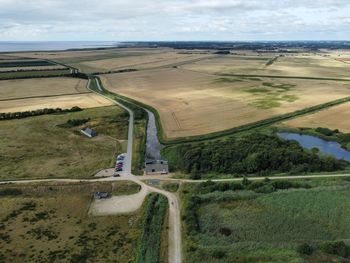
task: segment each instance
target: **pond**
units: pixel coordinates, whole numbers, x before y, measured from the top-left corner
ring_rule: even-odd
[[[145,109],[148,114],[147,138],[146,143],[146,159],[161,159],[161,153],[160,155],[161,149],[165,147],[159,142],[157,134],[157,130],[155,118],[154,114],[150,111],[146,109]]]
[[[349,162],[350,162],[350,152],[342,148],[340,144],[336,142],[328,141],[322,139],[317,137],[308,135],[304,135],[296,133],[281,132],[276,134],[283,139],[288,140],[292,140],[296,141],[304,148],[310,149],[314,148],[318,148],[320,152],[321,153],[333,156],[336,159],[341,160],[345,160]]]

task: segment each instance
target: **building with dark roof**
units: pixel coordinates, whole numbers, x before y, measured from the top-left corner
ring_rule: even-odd
[[[82,129],[81,132],[87,136],[91,138],[97,136],[97,132],[89,128],[85,128],[87,129]]]
[[[168,161],[162,160],[146,160],[145,165],[145,173],[148,174],[168,174],[169,172]]]

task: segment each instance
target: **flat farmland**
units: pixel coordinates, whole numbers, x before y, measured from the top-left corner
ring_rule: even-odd
[[[113,105],[113,103],[106,99],[94,93],[82,94],[77,93],[72,95],[63,95],[48,97],[41,98],[41,97],[34,98],[22,99],[9,100],[1,101],[0,106],[0,112],[14,112],[29,111],[38,109],[49,108],[56,108],[69,109],[75,106],[82,108],[92,108]]]
[[[349,120],[350,112],[350,103],[346,103],[341,105],[330,108],[313,114],[290,120],[282,123],[286,125],[294,127],[306,127],[310,128],[325,127],[332,129],[337,129],[345,133],[350,133],[350,118]]]
[[[0,100],[5,100],[17,98],[24,98],[37,96],[58,95],[87,92],[86,87],[87,81],[82,79],[74,78],[62,77],[60,78],[46,78],[26,79],[4,80],[0,82]]]
[[[271,57],[261,56],[223,56],[219,58],[203,60],[194,63],[181,66],[182,68],[200,72],[220,74],[235,74],[258,75],[288,76],[324,78],[350,78],[349,72],[350,68],[350,64],[337,60],[332,57],[326,57],[319,55],[308,54],[306,55],[299,54],[297,55],[288,55],[280,57],[271,65],[267,65],[267,63]]]
[[[181,68],[196,71],[205,73],[224,74],[251,74],[259,70],[263,70],[266,64],[271,57],[263,56],[238,56],[222,55],[217,57],[205,59],[192,63],[181,66]]]
[[[148,50],[143,52],[134,53],[129,53],[125,52],[120,54],[119,57],[113,57],[113,53],[106,55],[112,58],[94,60],[82,61],[78,63],[70,63],[71,66],[76,67],[85,72],[108,71],[129,68],[143,69],[166,66],[167,65],[175,65],[190,60],[194,60],[206,57],[209,55],[207,54],[191,54],[183,53],[175,51],[159,51],[151,53]]]
[[[159,112],[166,138],[173,138],[200,135],[232,128],[264,119],[348,96],[350,96],[350,83],[329,81],[297,79],[245,78],[224,77],[172,68],[170,69],[163,69],[104,75],[101,79],[106,88],[112,91],[140,101],[153,107]]]
[[[334,59],[333,58],[325,57],[318,55],[308,55],[304,56],[290,56],[282,57],[278,58],[276,62],[271,65],[264,70],[264,74],[271,75],[299,76],[307,77],[340,78],[350,78],[349,72],[350,70],[350,65]]]

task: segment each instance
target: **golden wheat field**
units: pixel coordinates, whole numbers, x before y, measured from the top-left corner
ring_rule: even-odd
[[[27,111],[46,108],[57,108],[68,109],[77,106],[81,108],[90,108],[106,106],[113,105],[113,103],[106,99],[98,95],[93,93],[82,94],[78,94],[68,95],[63,95],[50,97],[40,98],[33,98],[13,100],[6,100],[0,102],[0,112],[16,112]]]
[[[0,83],[0,99],[3,100],[18,98],[22,98],[38,96],[59,95],[77,93],[87,92],[86,86],[87,82],[86,80],[76,78],[60,77],[55,77],[51,78],[43,78],[25,79],[3,80]]]
[[[350,112],[350,103],[344,104],[320,111],[314,114],[308,115],[285,122],[283,122],[284,125],[301,128],[309,128],[326,127],[332,129],[337,129],[345,133],[350,133],[350,118],[349,120]]]
[[[101,79],[106,88],[112,91],[132,98],[154,107],[159,113],[166,137],[171,138],[199,135],[224,130],[278,115],[294,111],[344,97],[350,96],[350,83],[321,80],[256,78],[223,77],[180,69],[170,68],[117,74],[103,75]]]
[[[349,70],[350,72],[350,64],[344,62],[331,56],[327,56],[322,54],[309,54],[287,55],[265,55],[258,56],[222,56],[210,59],[203,60],[181,66],[184,69],[207,73],[224,74],[234,74],[286,76],[303,77],[336,78],[345,78],[350,79]],[[275,56],[277,59],[272,64],[268,65],[268,61]]]
[[[80,69],[85,72],[93,72],[108,71],[119,70],[128,68],[139,69],[145,69],[161,67],[168,66],[175,66],[184,62],[193,61],[210,56],[211,55],[205,54],[193,54],[183,53],[176,51],[169,51],[165,50],[163,51],[153,52],[147,51],[135,53],[136,52],[130,53],[125,52],[117,56],[115,55],[111,58],[107,58],[103,59],[103,56],[97,57],[93,60],[86,60],[75,63],[70,63],[70,65]]]

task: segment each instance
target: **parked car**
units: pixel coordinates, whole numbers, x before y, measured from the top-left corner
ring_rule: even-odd
[[[123,169],[122,168],[118,168],[114,171],[119,172],[123,171]]]
[[[120,177],[120,174],[118,173],[116,173],[112,176],[115,177]]]
[[[118,161],[122,161],[126,158],[123,156],[119,156],[121,157],[117,157],[117,158]]]

